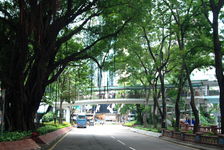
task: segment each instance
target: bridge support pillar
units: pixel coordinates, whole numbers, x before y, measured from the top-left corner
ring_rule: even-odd
[[[65,118],[66,122],[70,123],[70,108],[68,107],[64,110],[66,110],[65,114]]]

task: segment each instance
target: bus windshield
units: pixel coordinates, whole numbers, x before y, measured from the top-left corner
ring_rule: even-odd
[[[86,116],[84,115],[79,115],[77,118],[77,119],[82,120],[86,119]]]

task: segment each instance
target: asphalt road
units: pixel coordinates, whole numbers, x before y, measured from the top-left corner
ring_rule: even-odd
[[[140,134],[134,132],[125,127],[123,127],[119,125],[104,125],[100,126],[93,126],[85,128],[75,128],[70,132],[62,138],[54,145],[48,150],[191,150],[194,148],[190,148],[180,145],[179,145],[162,140],[156,137],[153,137]]]

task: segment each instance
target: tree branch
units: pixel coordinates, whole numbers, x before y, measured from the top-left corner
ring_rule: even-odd
[[[92,56],[87,56],[94,61],[100,69],[102,69],[102,65],[100,65],[100,64],[96,58]]]
[[[220,11],[224,4],[224,0],[219,0],[218,4],[217,8],[218,6],[218,11]]]
[[[171,7],[167,1],[165,0],[162,1],[167,5],[171,12],[177,24],[180,25],[179,19],[178,18],[175,14],[173,10],[173,8],[171,8]]]
[[[152,51],[149,39],[148,38],[145,28],[146,27],[142,27],[143,29],[144,34],[143,32],[144,36],[145,40],[146,39],[148,50],[155,63],[156,63],[156,59]]]
[[[208,12],[207,9],[206,5],[204,1],[205,0],[201,0],[203,8],[204,8],[203,11],[204,9],[203,13],[205,17],[210,25],[211,27],[212,25],[212,23],[209,19],[208,13],[206,12]]]
[[[66,35],[62,37],[56,41],[56,46],[58,49],[61,45],[63,43],[68,40],[74,35],[81,31],[86,23],[92,18],[96,16],[98,16],[101,14],[99,13],[95,13],[90,16],[78,27],[77,28]]]
[[[80,51],[72,54],[69,56],[68,56],[64,59],[60,60],[56,62],[55,62],[54,66],[55,68],[60,65],[66,64],[71,61],[83,59],[89,58],[88,53],[87,55],[88,50],[89,50],[95,45],[99,42],[110,37],[116,36],[118,34],[122,31],[125,26],[131,19],[130,17],[118,30],[113,33],[111,33],[101,37],[95,41],[91,44]]]
[[[147,68],[143,62],[141,58],[135,50],[134,52],[138,58],[140,62],[144,69],[144,71],[147,77],[149,75],[148,72]]]
[[[55,81],[56,79],[57,81],[57,79],[64,70],[66,66],[67,65],[64,65],[60,68],[59,69],[56,73],[57,74],[55,74],[48,80],[47,81],[45,84],[45,86],[46,86]]]
[[[80,15],[92,9],[90,8],[95,5],[98,0],[93,0],[92,2],[88,3],[89,4],[84,3],[76,10],[72,9],[67,11],[67,13],[63,16],[59,18],[52,23],[51,28],[52,31],[56,31],[58,33],[62,28],[66,26],[70,23],[76,18]]]

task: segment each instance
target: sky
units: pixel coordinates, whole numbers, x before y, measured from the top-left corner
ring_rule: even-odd
[[[206,70],[207,69],[202,69],[200,70],[196,69],[192,72],[191,76],[191,80],[207,80],[212,81],[217,80],[215,74],[215,69],[213,66],[213,68]]]

